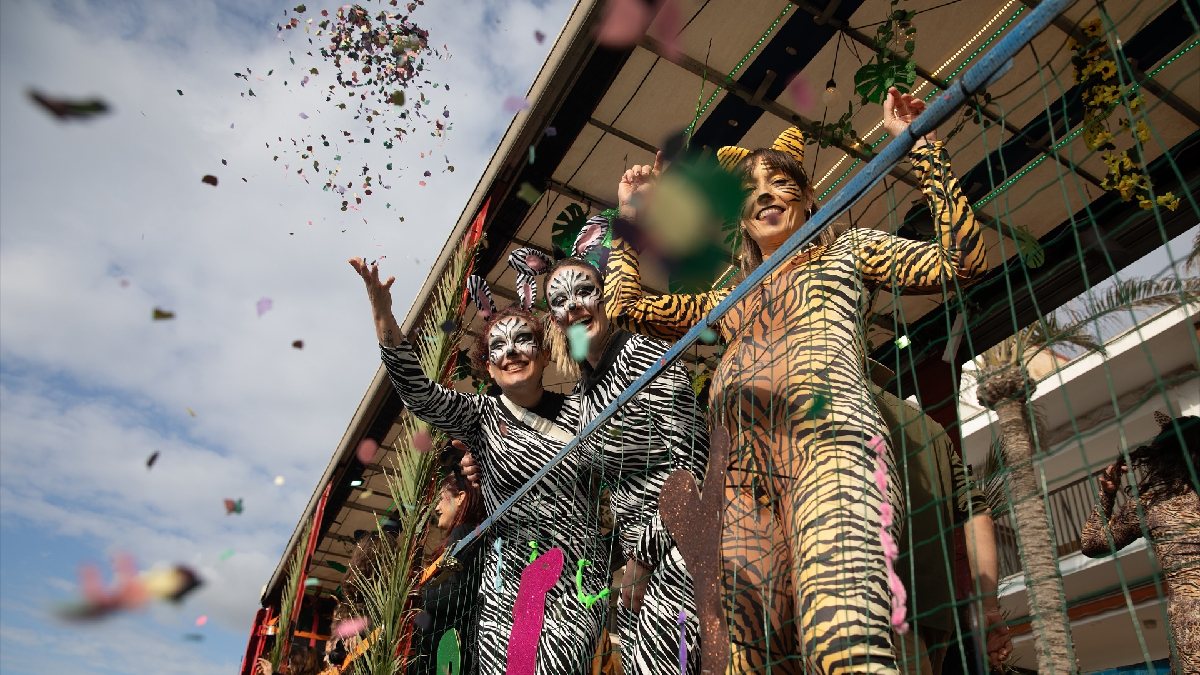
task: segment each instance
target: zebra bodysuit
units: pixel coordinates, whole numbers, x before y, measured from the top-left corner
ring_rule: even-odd
[[[587,675],[607,616],[607,604],[597,602],[588,610],[577,598],[575,573],[579,559],[603,560],[595,523],[590,526],[587,475],[578,461],[568,456],[488,530],[489,539],[474,545],[485,547],[478,604],[479,614],[477,673],[499,675],[505,672],[506,652],[513,621],[513,610],[522,572],[531,558],[530,542],[536,542],[540,554],[556,546],[564,551],[564,573],[546,596],[545,620],[538,648],[536,674],[541,675]],[[496,397],[457,392],[433,383],[425,376],[408,342],[403,342],[395,349],[381,347],[382,357],[393,384],[408,410],[424,421],[468,445],[483,471],[482,492],[487,510],[491,514],[561,450],[564,444],[521,423]],[[579,426],[579,398],[547,392],[534,412],[570,431]],[[605,565],[584,566],[584,592],[596,594],[609,585]],[[502,541],[498,556],[493,545],[497,537]],[[496,588],[497,569],[501,588]]]
[[[708,438],[685,367],[676,363],[623,407],[614,417],[586,442],[585,449],[602,473],[610,491],[611,509],[620,529],[623,558],[634,558],[653,571],[637,615],[622,605],[617,611],[624,672],[642,675],[669,675],[680,672],[680,611],[686,612],[687,674],[700,675],[699,632],[692,579],[658,512],[658,497],[665,479],[676,469],[686,469],[701,483],[708,460]],[[595,370],[585,361],[578,390],[582,395],[582,423],[593,420],[648,368],[656,363],[670,347],[665,342],[615,329]]]
[[[733,649],[729,672],[894,673],[896,667],[890,640],[889,595],[879,533],[880,514],[885,498],[904,522],[894,458],[889,455],[889,495],[881,494],[873,479],[873,458],[866,441],[889,434],[874,404],[864,371],[866,342],[863,321],[877,290],[944,292],[986,270],[985,244],[940,142],[913,151],[909,157],[921,178],[920,188],[932,210],[938,234],[937,242],[915,242],[872,230],[850,229],[829,245],[811,248],[788,260],[721,319],[718,326],[727,347],[711,384],[710,413],[713,423],[727,426],[735,442],[727,494],[723,551]],[[676,340],[729,294],[729,289],[693,295],[642,296],[636,253],[615,237],[606,275],[607,309],[618,325],[654,337]]]

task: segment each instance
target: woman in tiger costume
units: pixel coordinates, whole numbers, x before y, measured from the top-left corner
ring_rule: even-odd
[[[879,530],[885,499],[903,523],[903,500],[889,450],[889,495],[882,494],[873,479],[874,458],[867,441],[889,436],[867,385],[864,319],[877,291],[948,292],[986,271],[985,245],[968,203],[949,169],[948,152],[929,134],[909,154],[937,226],[937,242],[914,242],[874,230],[850,229],[837,236],[827,228],[809,246],[782,264],[715,325],[727,346],[711,383],[710,412],[712,423],[726,426],[735,440],[728,485],[723,548],[726,594],[732,597],[731,636],[733,643],[729,672],[896,673],[889,618],[890,600]],[[725,146],[716,153],[721,165],[741,177],[747,194],[740,214],[742,279],[771,255],[812,215],[814,190],[802,166],[804,138],[797,128],[783,132],[771,147],[753,151]],[[677,340],[729,294],[729,289],[698,294],[642,297],[637,255],[627,243],[614,236],[605,278],[609,315],[623,328],[661,339]],[[885,130],[895,138],[924,108],[924,103],[892,88],[884,102]],[[633,196],[647,188],[657,170],[642,165],[625,172],[619,191],[622,217],[634,220]]]

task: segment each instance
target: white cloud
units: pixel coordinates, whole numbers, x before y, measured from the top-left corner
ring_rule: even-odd
[[[259,592],[378,364],[365,297],[345,258],[387,255],[383,270],[397,276],[395,310],[403,316],[509,121],[498,102],[526,91],[570,8],[569,2],[437,2],[416,10],[414,17],[453,58],[431,62],[426,76],[452,89],[426,90],[437,106],[449,105],[453,129],[445,140],[414,137],[398,145],[391,161],[397,169],[359,212],[340,212],[334,196],[298,178],[290,152],[272,162],[279,141],[314,133],[337,134],[357,123],[322,99],[333,65],[301,56],[308,44],[293,31],[284,43],[260,30],[293,4],[14,2],[0,4],[0,350],[0,531],[33,526],[49,537],[77,538],[93,549],[131,551],[143,564],[174,560],[197,566],[209,583],[189,601],[188,610],[210,614],[215,629],[245,637]],[[149,663],[193,664],[170,672],[228,672],[233,666],[196,656],[194,647],[156,638],[127,648],[96,637],[123,627],[179,621],[179,612],[154,612],[59,641],[12,623],[24,611],[7,604],[1,638],[5,672],[150,672]],[[83,124],[59,124],[29,104],[24,92],[30,86],[61,95],[102,95],[114,114]],[[365,159],[358,144],[341,146],[343,172]],[[38,592],[37,602],[62,596],[64,581],[57,576]],[[245,513],[226,517],[220,501],[244,497]],[[249,66],[256,97],[242,98],[247,83],[232,77]],[[274,299],[274,309],[259,319],[253,305],[261,296]],[[304,88],[297,86],[301,70],[316,66],[322,72]],[[155,306],[177,312],[175,321],[150,322]],[[372,169],[383,169],[382,146],[372,143]],[[208,172],[220,177],[217,189],[199,182]],[[154,449],[161,457],[149,472],[143,462]],[[433,173],[424,189],[416,184],[425,168]],[[532,40],[535,28],[549,35],[542,46]],[[457,171],[441,173],[448,155]]]

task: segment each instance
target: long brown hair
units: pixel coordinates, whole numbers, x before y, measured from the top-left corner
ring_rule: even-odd
[[[446,532],[446,536],[433,552],[431,557],[435,560],[442,555],[447,546],[449,534],[462,525],[477,526],[485,520],[487,515],[483,502],[481,490],[470,485],[458,470],[451,470],[445,477],[442,483],[441,489],[450,493],[451,498],[461,494],[466,494],[463,503],[456,509],[450,525]]]
[[[804,196],[803,206],[810,215],[816,200],[814,188],[800,161],[790,154],[771,148],[761,148],[751,153],[738,163],[735,170],[741,180],[745,181],[750,179],[754,169],[761,161],[764,165],[782,172],[799,185]],[[739,249],[735,252],[740,269],[734,279],[735,283],[739,283],[763,263],[762,250],[740,223],[740,215],[737,227],[742,228]],[[818,233],[814,243],[819,246],[829,246],[837,236],[830,226]],[[745,199],[753,199],[753,194],[749,194]]]
[[[1137,448],[1130,452],[1130,463],[1140,476],[1137,487],[1138,495],[1144,499],[1152,490],[1156,499],[1172,497],[1191,491],[1200,491],[1200,486],[1193,484],[1195,472],[1200,473],[1200,416],[1182,416],[1163,426],[1162,431],[1148,444]],[[1132,486],[1125,486],[1126,495],[1132,495]]]

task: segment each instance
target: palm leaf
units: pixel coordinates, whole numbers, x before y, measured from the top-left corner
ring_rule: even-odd
[[[284,657],[285,646],[290,642],[292,629],[291,624],[292,613],[303,586],[304,560],[311,534],[311,522],[305,529],[301,539],[294,551],[288,569],[287,580],[282,591],[279,618],[275,638],[268,658],[277,673]]]
[[[1133,278],[1119,281],[1106,288],[1103,294],[1087,299],[1083,311],[1072,311],[1072,318],[1077,323],[1114,323],[1120,321],[1123,313],[1127,319],[1131,311],[1142,309],[1165,309],[1200,300],[1200,277],[1173,278],[1158,279]]]
[[[1199,232],[1193,241],[1192,249],[1185,260],[1185,270],[1190,272],[1196,266],[1200,265],[1200,234]]]
[[[404,672],[407,655],[406,643],[411,639],[413,609],[408,607],[407,599],[417,588],[428,521],[433,511],[436,482],[437,452],[423,453],[413,448],[412,439],[418,432],[429,431],[437,448],[445,441],[445,435],[430,428],[405,411],[398,420],[399,432],[391,447],[394,451],[392,466],[383,470],[393,501],[388,510],[390,516],[401,524],[395,548],[380,547],[377,572],[371,580],[360,574],[355,577],[365,599],[365,612],[373,631],[363,654],[354,661],[355,672],[361,675],[393,675]],[[436,288],[423,322],[423,334],[412,341],[424,374],[434,381],[449,385],[458,355],[457,347],[464,334],[459,310],[475,252],[472,246],[459,248]]]

